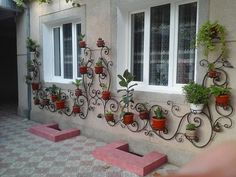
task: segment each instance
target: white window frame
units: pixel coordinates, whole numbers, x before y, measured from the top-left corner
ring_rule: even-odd
[[[152,1],[148,4],[143,5],[140,1],[140,8],[134,10],[138,7],[132,7],[127,4],[123,3],[117,10],[118,21],[117,36],[117,55],[118,59],[117,63],[117,68],[118,74],[122,74],[122,70],[123,71],[128,68],[129,70],[131,67],[131,15],[140,12],[145,12],[145,28],[144,39],[149,39],[144,41],[144,74],[145,73],[143,78],[144,82],[135,82],[139,84],[137,85],[135,90],[139,91],[150,92],[169,93],[178,94],[182,94],[182,86],[185,84],[175,84],[176,78],[177,55],[178,29],[174,30],[173,26],[173,22],[177,24],[179,16],[178,11],[179,5],[197,2],[197,25],[196,33],[200,23],[201,24],[208,19],[208,0],[185,0],[179,1],[175,0],[163,1],[160,0],[160,3]],[[148,84],[149,72],[145,72],[145,71],[149,71],[149,63],[150,27],[150,7],[165,5],[166,4],[171,4],[170,19],[170,25],[171,23],[170,32],[170,37],[169,46],[170,44],[169,53],[169,65],[168,86],[154,86]],[[201,74],[199,74],[202,70],[200,72],[198,65],[199,59],[201,56],[197,49],[195,52],[195,63],[194,80],[198,81]],[[121,47],[120,43],[123,38],[123,44],[126,37],[126,45],[122,45],[127,48],[125,49]],[[117,88],[120,88],[119,83],[118,85],[119,80],[117,80]],[[121,57],[126,59],[125,61],[120,59]],[[122,24],[124,29],[120,28]],[[175,70],[173,70],[173,66],[175,66]],[[176,59],[172,60],[173,56]],[[203,19],[199,21],[200,17]],[[120,38],[121,34],[123,37]],[[205,12],[202,14],[203,10]],[[123,62],[121,64],[120,60]]]

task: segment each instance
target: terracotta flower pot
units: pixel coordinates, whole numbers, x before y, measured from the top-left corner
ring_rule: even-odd
[[[158,119],[155,117],[153,117],[152,120],[152,125],[153,129],[160,130],[164,130],[165,129],[166,119]]]
[[[221,95],[216,97],[216,105],[221,106],[228,106],[229,104],[229,98],[230,96],[226,94],[227,95]]]
[[[40,100],[38,99],[34,99],[34,105],[39,105],[40,104]]]
[[[42,102],[43,107],[44,106],[49,105],[49,99],[43,99]]]
[[[114,119],[114,115],[112,114],[106,114],[105,117],[106,120],[109,121],[113,121]]]
[[[218,72],[214,70],[209,70],[208,73],[208,77],[213,78],[219,77],[218,76]]]
[[[80,89],[76,89],[75,91],[75,95],[78,97],[82,95],[82,90]]]
[[[149,112],[145,111],[143,111],[139,112],[139,114],[140,119],[144,120],[142,119],[148,119],[149,117]]]
[[[73,113],[80,113],[80,107],[78,105],[74,105],[76,106],[73,106]]]
[[[103,67],[101,66],[95,66],[95,73],[98,74],[102,74],[103,72]]]
[[[65,107],[65,101],[63,100],[59,100],[55,102],[56,104],[56,109],[60,110],[58,109],[64,109]]]
[[[123,117],[123,122],[125,125],[132,124],[134,120],[133,121],[134,117],[134,114],[130,112],[129,112],[125,113],[125,115]]]
[[[55,95],[51,95],[51,101],[54,102],[57,100],[57,96]]]
[[[105,100],[109,100],[111,96],[111,95],[110,91],[103,91],[102,94],[102,99]]]
[[[193,140],[196,138],[196,130],[186,130],[185,134],[188,139]]]
[[[103,40],[99,38],[97,41],[97,47],[104,47],[105,45],[105,44],[104,40]]]
[[[87,67],[85,66],[80,66],[80,73],[82,74],[86,74],[87,72]]]
[[[79,44],[80,48],[86,48],[86,42],[84,41],[79,41]]]
[[[39,83],[32,83],[31,87],[32,85],[32,90],[35,91],[35,90],[39,90]]]

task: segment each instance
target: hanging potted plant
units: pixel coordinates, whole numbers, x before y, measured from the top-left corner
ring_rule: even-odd
[[[209,99],[210,89],[203,86],[193,82],[190,82],[190,83],[184,86],[183,89],[184,92],[186,97],[187,102],[190,103],[190,110],[194,113],[201,113],[204,107],[204,103],[205,105],[208,101]]]
[[[80,106],[77,104],[75,102],[72,109],[73,113],[80,113]]]
[[[76,79],[75,82],[73,82],[71,83],[75,85],[77,89],[75,91],[75,95],[78,97],[82,95],[82,90],[79,88],[82,83],[82,79]]]
[[[27,70],[30,72],[34,72],[35,68],[34,63],[33,64],[32,60],[28,60],[27,63]]]
[[[105,100],[105,101],[110,99],[111,98],[111,94],[109,90],[108,89],[107,85],[105,83],[101,83],[100,86],[101,86],[103,91],[102,92],[102,99]]]
[[[139,115],[140,119],[144,120],[145,119],[149,119],[149,110],[148,112],[147,107],[148,103],[144,103],[140,104],[142,105],[139,110]]]
[[[33,79],[32,76],[28,75],[27,76],[26,74],[25,79],[26,84],[31,84]]]
[[[84,59],[81,59],[80,66],[80,68],[79,69],[81,74],[87,74],[87,66],[85,62],[84,63]]]
[[[65,107],[65,100],[62,99],[61,94],[61,88],[60,88],[57,95],[57,99],[55,103],[56,105],[56,109],[58,110],[66,108]]]
[[[201,26],[197,35],[197,47],[199,46],[203,47],[205,56],[208,56],[209,52],[214,51],[217,49],[216,46],[219,45],[221,46],[221,50],[222,54],[225,54],[226,52],[226,36],[225,27],[216,22],[212,23],[208,21],[209,22],[207,22]]]
[[[185,134],[186,137],[191,140],[195,140],[196,136],[196,132],[197,126],[196,128],[195,124],[190,123],[186,125],[186,129]]]
[[[79,47],[82,48],[86,48],[86,42],[84,41],[85,35],[86,34],[80,34],[79,37]]]
[[[59,89],[54,83],[51,87],[46,88],[46,92],[47,91],[50,93],[51,97],[51,101],[54,102],[57,100],[57,96]]]
[[[27,49],[28,48],[30,52],[34,53],[38,58],[39,55],[39,46],[36,41],[33,40],[29,37],[27,37],[26,44]]]
[[[220,86],[214,86],[216,85],[210,87],[210,93],[215,96],[216,101],[216,105],[221,106],[227,106],[229,105],[230,97],[230,92],[231,88]]]
[[[215,64],[213,63],[209,63],[208,66],[208,77],[213,78],[214,78],[218,77],[219,73],[215,70]]]
[[[105,45],[105,43],[103,39],[99,37],[97,41],[97,47],[104,47]]]
[[[106,111],[105,114],[105,119],[108,121],[114,121],[114,113],[113,115],[112,111]]]
[[[35,81],[34,80],[31,84],[32,90],[34,91],[39,90],[40,86],[40,83]]]
[[[95,73],[98,74],[102,74],[103,72],[103,65],[102,60],[103,59],[99,58],[95,65]]]
[[[118,93],[120,92],[124,93],[120,102],[121,104],[121,112],[120,117],[123,117],[123,123],[126,125],[131,124],[133,123],[134,115],[133,113],[129,111],[130,103],[133,103],[133,95],[134,89],[132,88],[138,84],[134,83],[136,84],[132,84],[130,83],[134,80],[134,76],[127,70],[125,70],[123,74],[124,75],[118,75],[119,80],[120,78],[119,85],[124,88],[117,91]]]
[[[156,130],[163,130],[165,129],[166,119],[164,115],[163,116],[163,112],[161,108],[159,107],[157,107],[154,111],[155,116],[152,117],[152,128]]]

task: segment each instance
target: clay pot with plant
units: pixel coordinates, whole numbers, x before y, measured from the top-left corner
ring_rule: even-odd
[[[75,103],[75,104],[73,105],[72,112],[76,114],[76,113],[80,113],[81,109],[80,111],[80,106],[79,105]]]
[[[80,87],[82,84],[82,79],[77,79],[71,83],[76,86],[75,95],[78,97],[82,95],[82,89],[81,91]]]
[[[105,45],[105,43],[103,39],[99,37],[97,41],[97,47],[104,47]]]
[[[95,65],[95,73],[98,74],[102,74],[103,72],[103,62],[101,58],[99,58]]]
[[[124,75],[118,75],[119,80],[120,78],[119,85],[123,88],[116,91],[119,93],[123,93],[122,98],[120,102],[121,106],[121,112],[120,117],[123,117],[123,122],[125,125],[132,124],[134,121],[134,113],[133,113],[129,111],[131,102],[132,103],[134,103],[133,99],[133,95],[134,89],[133,87],[137,85],[137,83],[133,83],[132,85],[132,81],[134,80],[134,76],[127,70],[125,70],[123,74]]]
[[[156,115],[153,116],[151,120],[152,124],[153,125],[151,125],[153,129],[157,130],[161,130],[163,131],[165,129],[166,125],[166,118],[163,114],[163,112],[161,108],[159,107],[158,107],[154,110],[154,114]]]
[[[208,101],[210,96],[210,92],[209,88],[203,86],[199,84],[192,82],[191,82],[183,87],[183,91],[185,94],[186,99],[189,104],[190,102],[190,108],[191,112],[196,113],[202,113],[204,106]]]
[[[82,48],[86,48],[86,42],[84,41],[85,35],[86,34],[80,34],[79,37],[79,47]]]
[[[149,103],[141,103],[141,105],[139,109],[139,115],[140,119],[144,120],[145,119],[149,119],[149,112],[147,108],[148,104]]]
[[[105,119],[108,121],[114,121],[114,115],[112,111],[106,111],[105,114]]]
[[[105,83],[101,83],[100,86],[101,86],[103,91],[102,92],[102,99],[105,100],[105,101],[110,99],[111,98],[111,94],[109,90],[108,89],[107,85]]]
[[[81,74],[87,74],[87,65],[85,61],[84,63],[84,59],[81,59],[80,64],[80,65],[79,69]]]
[[[57,95],[59,90],[59,86],[58,88],[54,83],[51,87],[45,88],[47,89],[45,90],[49,92],[51,97],[51,101],[54,102],[57,100]]]
[[[195,124],[190,123],[189,122],[186,126],[185,136],[189,139],[191,140],[195,140],[196,138],[196,130],[197,128]]]
[[[215,69],[215,64],[213,63],[209,63],[208,66],[208,77],[212,78],[216,78],[220,75],[219,74]]]
[[[33,91],[39,90],[40,88],[40,83],[35,81],[32,81],[31,86]]]
[[[56,109],[58,110],[66,108],[65,107],[65,100],[62,99],[61,90],[61,88],[59,88],[59,90],[57,94],[57,100],[55,101]]]
[[[197,35],[197,42],[196,46],[199,47],[199,46],[203,48],[205,57],[206,56],[208,56],[209,52],[216,51],[217,49],[218,51],[217,46],[220,46],[221,53],[224,54],[226,53],[226,36],[225,27],[216,22],[212,23],[209,21],[207,22],[201,26]]]
[[[219,86],[213,85],[215,86],[211,86],[210,89],[210,93],[215,96],[216,102],[215,100],[216,104],[216,105],[221,106],[228,106],[230,101],[230,94],[231,88],[227,87]]]
[[[34,105],[39,105],[40,104],[40,100],[38,96],[37,95],[33,98],[34,100]]]

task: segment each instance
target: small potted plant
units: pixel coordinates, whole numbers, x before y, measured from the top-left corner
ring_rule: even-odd
[[[105,119],[108,121],[114,121],[114,114],[110,111],[106,111],[105,114]]]
[[[197,126],[196,128],[195,124],[190,123],[186,125],[186,129],[185,134],[187,138],[191,140],[195,140],[196,136],[196,132]]]
[[[34,80],[31,84],[32,90],[34,91],[39,90],[40,86],[40,83],[35,81]]]
[[[39,105],[40,104],[40,100],[38,96],[37,95],[33,98],[34,100],[34,105]]]
[[[165,129],[166,119],[163,114],[163,112],[161,108],[159,107],[157,107],[154,111],[155,116],[152,117],[152,128],[156,130],[163,130]]]
[[[194,113],[201,113],[203,109],[205,104],[208,102],[209,98],[210,91],[209,88],[207,88],[203,86],[193,82],[190,82],[190,83],[186,85],[183,87],[183,91],[184,91],[187,102],[190,103],[190,110]]]
[[[110,99],[111,98],[111,94],[109,90],[107,90],[108,88],[106,84],[105,83],[101,83],[100,86],[101,86],[103,91],[102,92],[102,99],[105,100],[105,101]]]
[[[103,59],[99,58],[95,65],[95,73],[98,74],[102,74],[103,72],[103,65],[102,60]]]
[[[29,36],[26,41],[26,46],[29,50],[31,52],[35,53],[36,57],[37,56],[39,55],[39,46],[36,41],[32,40]]]
[[[147,109],[147,107],[148,103],[142,103],[142,105],[139,110],[139,115],[140,119],[145,120],[143,119],[148,119],[149,117],[149,113]]]
[[[125,125],[132,124],[134,120],[134,115],[133,113],[129,111],[130,104],[134,102],[133,100],[133,96],[134,88],[132,88],[138,84],[136,83],[132,84],[130,83],[134,80],[134,76],[127,70],[125,70],[123,74],[124,75],[118,75],[119,80],[120,78],[119,85],[124,88],[118,90],[117,92],[119,93],[120,92],[124,93],[120,102],[121,104],[121,112],[120,117],[123,117],[123,122]]]
[[[105,43],[103,39],[99,37],[97,41],[97,47],[104,47],[105,45]]]
[[[84,59],[81,59],[80,64],[80,68],[79,69],[81,74],[87,74],[87,66],[85,61],[84,63]]]
[[[209,22],[207,22],[201,26],[197,35],[197,46],[202,46],[204,50],[204,55],[207,57],[210,51],[215,51],[218,44],[221,45],[221,51],[224,55],[226,51],[226,39],[225,41],[226,36],[225,27],[216,22],[212,23],[208,21]]]
[[[57,96],[59,89],[54,83],[51,87],[46,88],[46,92],[47,91],[50,93],[51,97],[51,101],[54,102],[57,100]]]
[[[76,79],[75,82],[73,82],[71,83],[75,85],[77,89],[75,91],[75,95],[78,97],[82,95],[82,90],[79,88],[82,83],[82,79]]]
[[[210,93],[215,96],[216,101],[216,105],[221,106],[227,106],[229,105],[230,97],[230,92],[231,88],[227,87],[219,86],[214,86],[216,85],[210,87]]]
[[[73,113],[80,113],[80,106],[79,105],[75,103],[76,104],[74,104],[72,109]]]
[[[33,79],[32,76],[28,75],[27,76],[26,74],[25,79],[26,84],[31,84]]]
[[[86,34],[80,34],[79,37],[79,44],[80,48],[86,48],[86,42],[84,41],[85,35]]]
[[[65,100],[62,99],[61,94],[61,88],[60,88],[57,95],[57,99],[55,103],[57,111],[58,110],[66,108],[65,107]]]
[[[34,72],[35,68],[34,63],[33,64],[32,60],[28,60],[27,63],[27,70],[30,72]]]
[[[213,63],[209,63],[208,66],[208,77],[213,78],[214,78],[218,77],[218,73],[215,69],[215,64]]]

